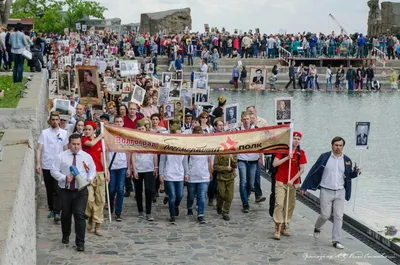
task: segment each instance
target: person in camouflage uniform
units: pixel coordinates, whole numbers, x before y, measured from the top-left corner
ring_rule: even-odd
[[[229,213],[234,194],[234,181],[237,175],[236,173],[237,161],[236,155],[216,155],[214,162],[214,169],[217,173],[217,187],[218,191],[217,202],[217,210],[218,214],[222,214],[224,220],[228,221],[230,220]]]

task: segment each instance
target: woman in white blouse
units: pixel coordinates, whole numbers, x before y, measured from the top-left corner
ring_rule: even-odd
[[[206,196],[209,184],[212,177],[212,155],[195,155],[189,157],[188,173],[189,177],[187,183],[187,188],[188,192],[187,197],[187,203],[188,215],[191,216],[193,215],[193,207],[195,195],[197,198],[197,218],[200,224],[205,224],[204,212],[206,201]],[[200,126],[196,126],[198,127],[193,128],[193,134],[204,134],[203,130]]]

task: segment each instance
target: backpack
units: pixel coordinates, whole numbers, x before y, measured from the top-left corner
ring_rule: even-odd
[[[270,204],[269,213],[272,218],[273,216],[275,205],[275,192],[276,178],[277,168],[279,167],[273,167],[272,164],[275,157],[275,155],[273,155],[271,160],[271,164],[269,167],[269,172],[271,175],[271,191],[269,203]],[[298,146],[297,149],[297,161],[300,161],[300,146]],[[300,171],[300,165],[298,162],[298,171]],[[285,155],[283,155],[281,159],[285,157]],[[301,182],[301,177],[300,179],[300,184]]]

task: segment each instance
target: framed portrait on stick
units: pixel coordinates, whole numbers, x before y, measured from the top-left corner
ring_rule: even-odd
[[[164,121],[165,120],[173,120],[175,116],[175,106],[174,102],[170,102],[164,105],[163,106],[163,110],[162,112]]]
[[[291,96],[286,98],[275,98],[275,117],[276,123],[281,123],[292,122],[292,100]]]
[[[176,101],[174,102],[175,104],[174,103],[175,111],[175,120],[184,121],[184,103],[181,99],[180,101]]]
[[[69,107],[70,101],[68,100],[59,99],[55,99],[54,102],[55,107],[55,111],[59,113],[61,119],[69,120]]]
[[[175,100],[179,100],[180,98],[180,91],[182,87],[182,80],[171,80],[171,86],[169,92],[169,100],[171,101]]]
[[[250,74],[249,85],[249,89],[257,89],[264,90],[266,89],[267,75],[267,68],[263,67],[250,67]]]
[[[233,104],[225,106],[224,116],[224,120],[228,125],[232,125],[238,123],[238,104]]]
[[[100,93],[100,84],[96,66],[77,66],[76,69],[77,74],[76,75],[78,88],[78,92],[81,104],[86,105],[90,104],[92,105],[101,104]]]
[[[56,79],[49,79],[48,83],[49,93],[49,98],[54,98],[58,93],[58,80]]]
[[[360,149],[363,149],[367,148],[368,144],[369,135],[370,129],[370,122],[356,122],[356,126],[355,130],[356,136],[356,147]]]
[[[136,104],[142,105],[143,103],[144,98],[146,90],[141,87],[137,85],[134,88],[133,93],[131,98],[131,102],[138,103]]]
[[[160,87],[158,91],[158,96],[157,105],[160,106],[164,105],[168,103],[169,92],[169,88],[167,87]]]

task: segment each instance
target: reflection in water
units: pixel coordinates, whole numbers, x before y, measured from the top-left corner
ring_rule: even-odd
[[[369,139],[370,149],[363,151],[361,168],[362,172],[358,180],[357,191],[355,190],[356,184],[353,179],[352,199],[346,203],[345,213],[355,217],[375,229],[382,230],[388,225],[400,226],[400,193],[398,189],[398,171],[397,166],[399,159],[395,146],[399,146],[399,138],[397,134],[400,130],[400,93],[396,92],[378,93],[372,92],[368,93],[350,92],[306,92],[272,93],[264,91],[260,92],[248,91],[231,92],[221,91],[214,91],[211,96],[211,100],[215,103],[217,97],[223,94],[227,99],[227,104],[239,103],[239,112],[247,106],[256,104],[258,115],[266,119],[270,125],[274,125],[274,98],[281,97],[293,97],[292,112],[295,130],[303,132],[301,146],[306,152],[308,162],[305,173],[301,178],[304,179],[308,171],[321,153],[329,151],[331,139],[336,136],[341,136],[347,141],[343,152],[360,166],[360,151],[355,148],[356,141],[355,128],[356,122],[371,122],[371,129]],[[356,200],[355,211],[352,210],[355,196]]]

